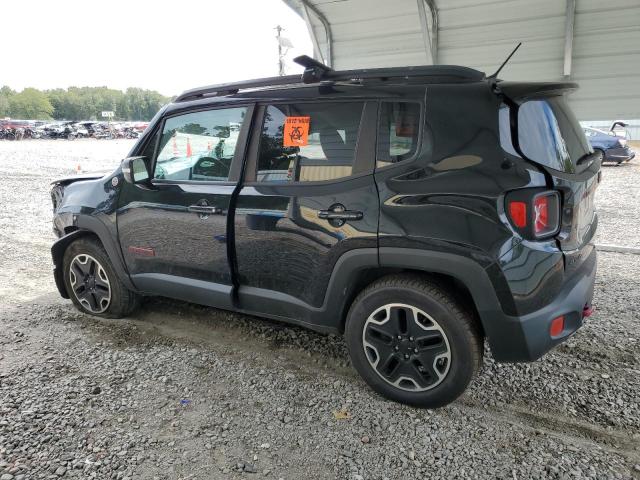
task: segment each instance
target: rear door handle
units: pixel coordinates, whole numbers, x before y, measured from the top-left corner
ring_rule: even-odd
[[[327,220],[330,225],[334,227],[342,227],[347,221],[360,220],[363,218],[363,211],[347,210],[345,206],[339,203],[332,205],[328,210],[318,210],[318,218]]]

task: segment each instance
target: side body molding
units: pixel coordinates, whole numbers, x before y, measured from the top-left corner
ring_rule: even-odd
[[[240,285],[238,292],[240,303],[239,311],[299,325],[324,333],[341,333],[345,311],[349,306],[347,302],[354,296],[357,286],[354,281],[362,270],[378,268],[378,252],[376,248],[361,248],[351,250],[341,255],[335,263],[321,307],[314,307],[292,296],[269,290]],[[313,276],[313,271],[308,273]]]

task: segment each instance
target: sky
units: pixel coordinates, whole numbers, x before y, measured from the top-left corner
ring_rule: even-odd
[[[26,2],[3,2],[0,20],[0,35],[5,46],[0,57],[0,86],[8,85],[17,91],[29,86],[41,89],[64,88],[71,86],[105,86],[122,90],[131,87],[150,88],[168,96],[175,95],[187,89],[205,85],[278,75],[278,59],[275,27],[279,24],[285,29],[283,35],[292,41],[294,48],[287,53],[287,74],[301,72],[301,68],[291,61],[295,56],[303,54],[312,55],[313,49],[304,21],[280,0],[108,0],[100,2],[72,0],[59,1],[43,0],[30,0]]]

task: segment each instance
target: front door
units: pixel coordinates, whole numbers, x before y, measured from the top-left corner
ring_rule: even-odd
[[[238,296],[241,309],[318,324],[318,317],[312,318],[315,312],[326,310],[325,296],[334,267],[342,255],[354,249],[371,252],[373,262],[377,262],[377,233],[379,202],[373,175],[377,102],[347,101],[262,105],[260,109],[263,120],[250,146],[246,179],[240,192],[235,213],[235,250],[237,258],[239,288]]]
[[[145,153],[153,158],[152,165],[153,178],[151,187],[126,184],[120,196],[117,218],[120,243],[133,284],[141,291],[223,308],[231,306],[232,281],[227,254],[227,217],[231,196],[237,182],[232,173],[243,160],[245,141],[251,117],[252,107],[237,106],[195,111],[168,116],[144,149]]]

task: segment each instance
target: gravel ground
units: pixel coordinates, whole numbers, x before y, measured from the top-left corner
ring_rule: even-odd
[[[29,141],[0,143],[0,169],[5,180],[0,186],[0,359],[0,479],[70,478],[213,479],[244,478],[322,479],[491,478],[640,478],[640,337],[637,313],[640,309],[640,255],[600,253],[596,293],[597,312],[569,342],[535,363],[518,365],[496,364],[487,354],[483,368],[467,393],[456,403],[438,411],[419,410],[385,401],[371,392],[350,367],[342,339],[249,317],[162,299],[148,299],[136,318],[111,322],[80,314],[56,294],[50,272],[49,247],[52,239],[47,181],[72,171],[79,162],[87,171],[115,165],[132,144],[127,141]],[[599,242],[638,246],[636,235],[640,206],[628,196],[639,197],[640,168],[634,164],[606,168],[597,201],[601,214]],[[624,209],[609,205],[624,192]]]
[[[608,164],[603,167],[602,172],[603,178],[602,183],[597,192],[596,199],[599,217],[599,226],[595,242],[602,244],[608,244],[640,248],[640,238],[638,234],[640,221],[640,157],[618,166]]]

